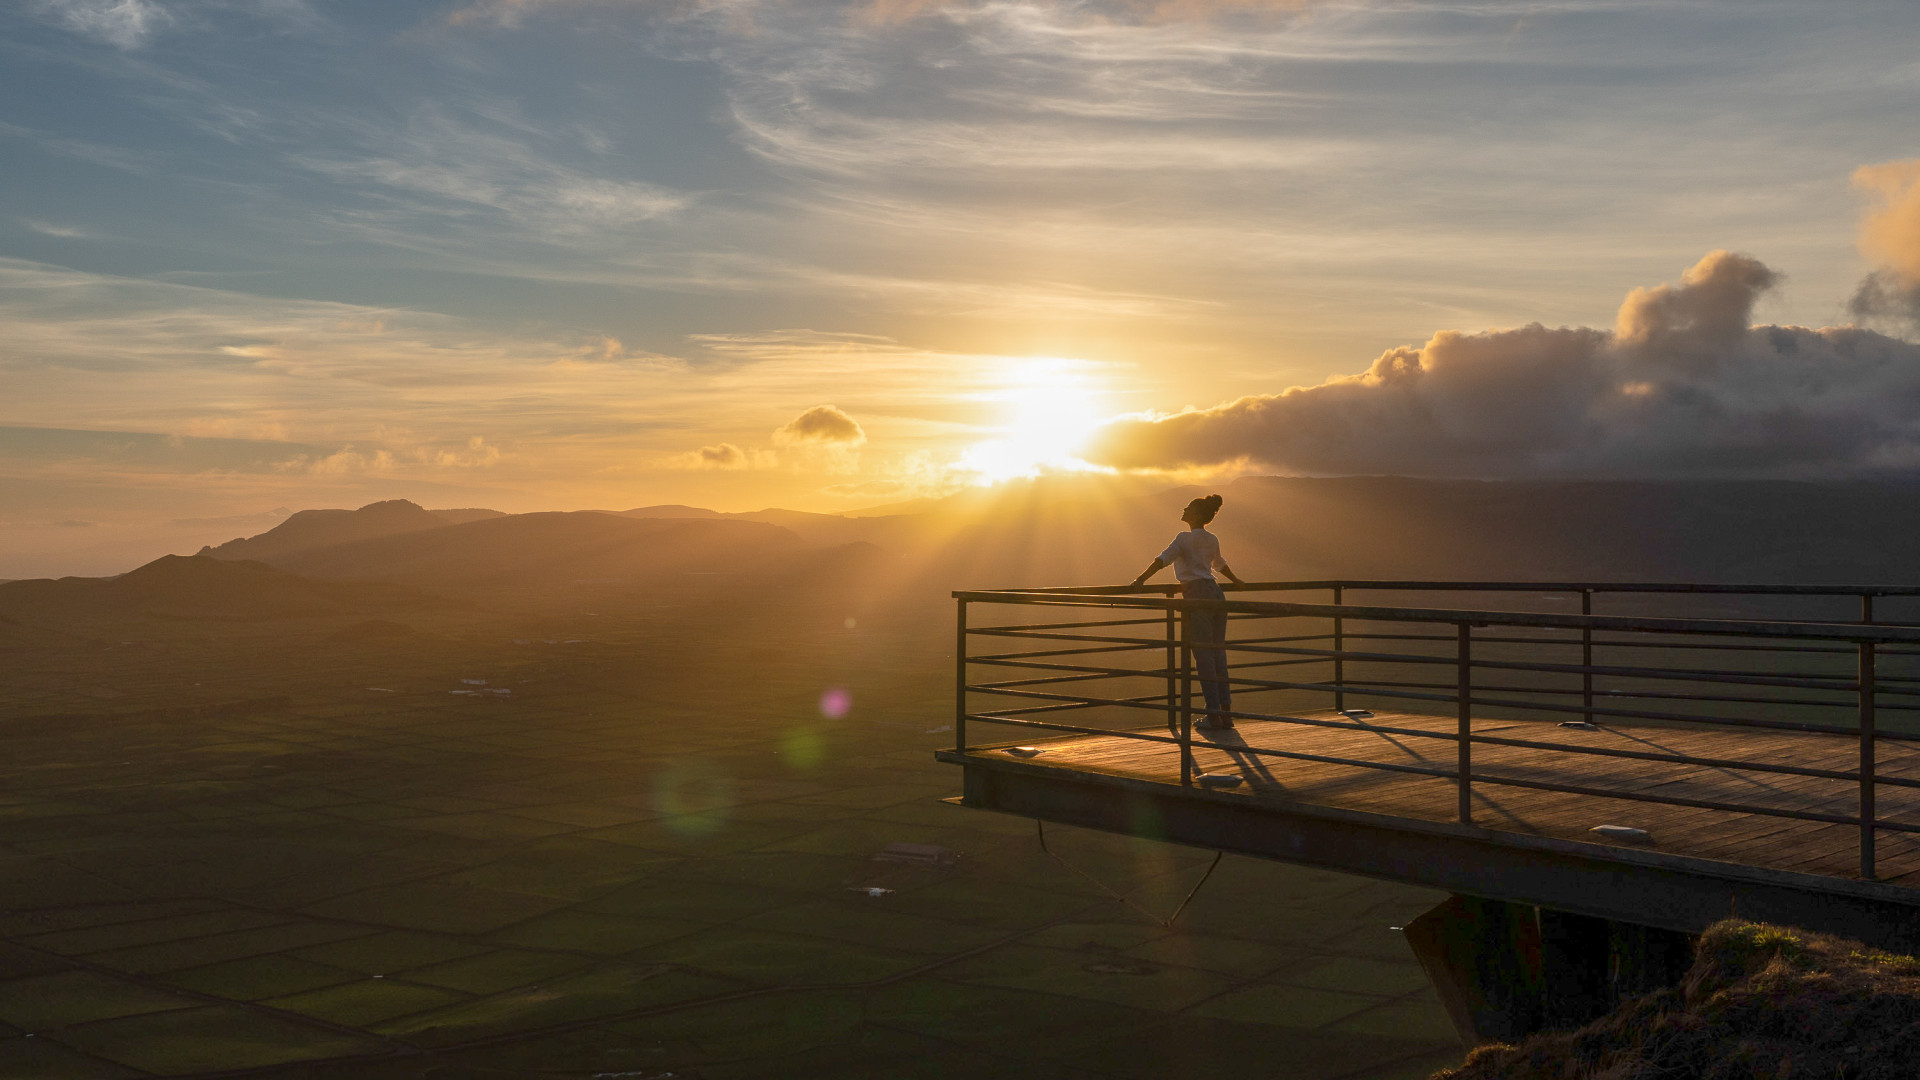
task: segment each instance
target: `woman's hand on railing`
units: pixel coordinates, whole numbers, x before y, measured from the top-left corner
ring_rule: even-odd
[[[1130,583],[1129,587],[1136,588],[1142,587],[1157,572],[1169,564],[1156,557],[1152,562],[1134,581]]]

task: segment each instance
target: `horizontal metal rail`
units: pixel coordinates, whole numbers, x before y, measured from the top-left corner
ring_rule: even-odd
[[[1630,678],[1727,683],[1838,691],[1857,691],[1858,681],[1828,679],[1802,674],[1774,676],[1706,669],[1658,668],[1537,663],[1475,659],[1474,667],[1504,670],[1518,670],[1568,674],[1598,674]],[[1452,657],[1421,654],[1378,653],[1354,651],[1308,650],[1272,647],[1243,647],[1235,643],[1229,650],[1363,660],[1394,664],[1454,664]],[[1920,690],[1883,690],[1879,693],[1920,695]]]
[[[1855,735],[1855,730],[1834,726],[1746,717],[1737,717],[1586,706],[1577,706],[1474,696],[1468,704],[1543,711],[1586,717],[1613,717],[1621,719],[1689,723],[1711,726],[1748,728],[1846,736]],[[1343,688],[1346,693],[1403,700],[1457,703],[1457,695],[1363,689],[1352,684],[1310,683],[1275,684],[1270,688],[1328,692]],[[1920,741],[1920,734],[1880,731],[1876,736],[1883,740]]]
[[[1532,663],[1517,661],[1476,660],[1474,667],[1524,672],[1607,675],[1630,678],[1780,687],[1856,693],[1858,682],[1816,678],[1806,673],[1789,677],[1768,676],[1703,669],[1664,669],[1637,667]],[[1301,658],[1294,661],[1266,661],[1236,666],[1257,668],[1337,658],[1395,664],[1452,665],[1453,659],[1441,656],[1265,647],[1238,642],[1227,645],[1227,652],[1291,655]],[[1115,677],[1132,675],[1164,677],[1168,671],[1114,668],[1096,669],[1079,665],[1020,663],[1030,657],[1053,655],[1085,655],[1091,650],[1055,650],[1042,653],[996,654],[969,657],[971,662],[1064,671],[1104,671]],[[1783,698],[1770,699],[1736,696],[1692,695],[1651,691],[1614,690],[1609,695],[1663,699],[1819,706],[1836,706],[1846,702]],[[1347,685],[1441,688],[1452,684],[1362,680]],[[1483,687],[1529,693],[1574,693],[1578,691],[1540,687]],[[1920,689],[1880,688],[1878,694],[1920,697]],[[1160,640],[1098,652],[1128,651],[1160,647]],[[1882,705],[1895,710],[1920,709],[1913,705]],[[1879,682],[1895,681],[1884,677]]]
[[[1809,640],[1920,644],[1920,628],[1887,624],[1716,619],[1690,619],[1521,612],[1310,604],[1264,601],[1159,599],[1130,595],[1086,595],[1082,594],[960,591],[953,594],[958,600],[1039,606],[1098,607],[1252,614],[1281,617],[1343,618],[1369,621],[1541,627],[1760,638],[1803,638]]]
[[[1832,726],[1744,717],[1719,717],[1708,715],[1561,705],[1471,696],[1468,704],[1537,709],[1568,715],[1616,717],[1621,719],[1646,720],[1843,736],[1856,734],[1851,730]],[[1343,686],[1349,694],[1405,700],[1457,703],[1457,696],[1358,688],[1352,684],[1300,683],[1248,680],[1256,685],[1255,689],[1282,690],[1302,690],[1328,692]],[[967,688],[982,693],[1086,702],[1090,707],[1105,706],[1126,707],[1130,699],[1099,699],[1068,695],[1052,695],[1016,689],[1001,689],[976,684]],[[1920,741],[1920,734],[1879,732],[1877,737],[1883,740]],[[1252,719],[1284,719],[1266,714],[1232,712],[1229,717]]]
[[[1852,707],[1852,702],[1840,699],[1761,698],[1742,696],[1687,694],[1646,690],[1609,689],[1597,692],[1597,696],[1634,699],[1801,706],[1827,708]],[[1476,683],[1476,690],[1566,696],[1580,696],[1584,690],[1578,689]],[[1343,684],[1349,688],[1376,686],[1421,689],[1442,689],[1454,685],[1445,683],[1425,683],[1389,680],[1348,680]],[[1903,705],[1880,703],[1880,710],[1911,711],[1920,712],[1920,705]],[[1237,669],[1265,665],[1235,665]],[[1311,659],[1296,663],[1312,663]]]
[[[1324,591],[1333,589],[1411,592],[1474,592],[1672,594],[1826,597],[1920,597],[1920,586],[1758,584],[1586,581],[1516,582],[1377,579],[1328,579],[1296,581],[1261,581],[1222,585],[1224,591]],[[1148,592],[1163,593],[1171,591],[1165,586],[1062,586],[1058,587],[1005,589],[1000,592],[1023,594],[1132,595]]]
[[[1662,651],[1687,649],[1738,652],[1798,653],[1818,655],[1853,655],[1853,650],[1842,647],[1781,645],[1777,644],[1735,645],[1722,642],[1684,642],[1669,640],[1643,640],[1596,638],[1589,642],[1577,637],[1551,638],[1505,638],[1475,635],[1476,643],[1535,645],[1557,644],[1569,646],[1591,645],[1618,648],[1658,649]],[[1449,634],[1397,634],[1371,633],[1348,629],[1344,636],[1349,639],[1451,642],[1455,639]],[[1920,655],[1920,651],[1904,652],[1889,651],[1885,655]],[[1332,634],[1302,637],[1329,638]]]

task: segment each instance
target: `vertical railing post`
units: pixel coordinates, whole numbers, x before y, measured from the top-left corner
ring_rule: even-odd
[[[1178,616],[1172,605],[1173,593],[1170,589],[1165,595],[1169,603],[1166,611],[1165,634],[1166,708],[1166,723],[1171,734],[1179,731],[1178,664],[1179,657]]]
[[[1471,669],[1472,665],[1470,624],[1463,622],[1458,624],[1457,755],[1457,817],[1462,824],[1471,824],[1472,817],[1471,800]]]
[[[1860,621],[1864,624],[1872,624],[1874,620],[1874,596],[1870,593],[1862,593],[1860,597],[1861,603],[1861,616]]]
[[[1192,751],[1192,677],[1193,657],[1191,612],[1183,609],[1180,657],[1180,718],[1181,782],[1183,786],[1191,786],[1195,772]]]
[[[1344,709],[1344,658],[1338,654],[1344,652],[1343,618],[1336,615],[1333,621],[1333,649],[1336,655],[1333,662],[1334,700],[1334,709],[1339,711]],[[1343,588],[1336,584],[1332,589],[1333,604],[1338,607],[1343,601]]]
[[[959,599],[957,609],[955,648],[955,711],[954,724],[956,752],[963,753],[967,750],[966,725],[967,710],[968,632],[968,600]]]
[[[1592,673],[1593,657],[1592,628],[1586,625],[1581,631],[1582,645],[1582,700],[1584,711],[1581,718],[1591,722],[1593,718],[1593,677]],[[1590,616],[1592,612],[1593,589],[1582,589],[1582,616]]]
[[[1860,862],[1862,879],[1875,879],[1875,837],[1876,815],[1875,801],[1876,699],[1876,664],[1875,645],[1871,640],[1859,643],[1859,731],[1860,747],[1859,772]]]

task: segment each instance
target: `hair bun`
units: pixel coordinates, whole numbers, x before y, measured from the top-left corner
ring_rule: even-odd
[[[1218,494],[1211,494],[1203,500],[1209,507],[1216,511],[1223,505],[1223,498]]]

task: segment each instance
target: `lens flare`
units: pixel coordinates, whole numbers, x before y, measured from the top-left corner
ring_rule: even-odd
[[[710,834],[726,824],[723,811],[733,804],[733,785],[730,779],[702,766],[678,762],[669,765],[652,779],[651,803],[668,829],[680,838],[694,838]]]
[[[779,753],[783,762],[788,768],[804,772],[814,770],[825,758],[826,742],[820,733],[810,728],[793,728],[782,735]]]
[[[852,696],[848,690],[836,687],[827,689],[820,695],[819,710],[823,717],[833,720],[841,719],[849,713],[852,705]]]

